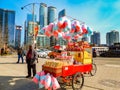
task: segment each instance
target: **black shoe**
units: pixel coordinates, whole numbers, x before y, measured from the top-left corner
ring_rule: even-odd
[[[15,62],[18,63],[20,62]]]
[[[32,76],[27,75],[29,76],[26,76],[26,78],[30,78]]]

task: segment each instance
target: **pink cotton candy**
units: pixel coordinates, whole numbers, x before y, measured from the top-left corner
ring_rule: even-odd
[[[34,83],[38,84],[38,79],[34,77],[32,80]]]
[[[52,79],[52,86],[53,90],[55,90],[59,88],[60,88],[60,86],[56,78],[54,77],[50,78]]]
[[[47,74],[45,81],[45,89],[48,89],[50,87],[51,83],[51,78],[50,74]]]
[[[45,74],[45,72],[43,71],[36,73],[40,76],[46,75]]]
[[[33,79],[32,78],[33,82],[35,82],[37,85],[40,80],[41,79],[45,77],[42,77],[46,74],[44,73],[46,72],[42,71],[40,72],[39,72],[35,75]]]
[[[43,79],[44,80],[40,80],[40,83],[43,85],[45,85],[45,80]]]

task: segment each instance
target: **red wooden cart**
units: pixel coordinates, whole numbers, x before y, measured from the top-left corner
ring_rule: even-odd
[[[75,43],[73,44],[77,45],[72,47],[75,47],[71,49],[72,46],[69,46],[68,46],[66,50],[68,51],[70,55],[74,57],[74,61],[76,61],[80,62],[79,64],[75,64],[64,66],[60,67],[62,68],[58,68],[54,67],[56,68],[48,67],[43,65],[42,68],[46,73],[49,73],[56,77],[57,77],[58,81],[61,85],[62,88],[62,85],[71,85],[73,89],[74,90],[80,90],[82,87],[84,83],[84,78],[83,74],[86,73],[90,73],[91,76],[94,76],[96,72],[97,68],[95,63],[93,61],[92,54],[92,50],[91,46],[87,43],[82,41],[82,42]],[[78,50],[79,48],[80,50]],[[80,48],[81,46],[81,49]]]
[[[59,84],[60,82],[61,88],[62,88],[67,85],[71,85],[73,89],[74,90],[80,90],[82,87],[84,83],[84,78],[83,74],[86,73],[92,73],[93,68],[94,70],[93,64],[88,64],[84,65],[80,64],[82,65],[74,65],[64,66],[61,68],[53,68],[47,67],[43,65],[42,68],[45,72],[45,73],[49,73],[56,77],[57,77]]]

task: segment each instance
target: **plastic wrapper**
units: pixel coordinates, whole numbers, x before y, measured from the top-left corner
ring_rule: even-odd
[[[52,76],[51,81],[52,79],[52,86],[53,90],[58,90],[56,89],[60,88],[60,86],[56,78]]]

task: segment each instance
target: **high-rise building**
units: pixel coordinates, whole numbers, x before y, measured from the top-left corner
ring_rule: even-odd
[[[34,32],[36,26],[37,28],[38,24],[39,23],[33,22],[28,22],[27,35],[27,44],[30,45],[28,44],[33,44],[34,42],[34,34],[35,30]],[[34,25],[34,30],[33,28]]]
[[[31,21],[37,22],[35,21],[37,21],[37,16],[35,14],[34,16],[31,14],[27,14],[27,23]]]
[[[14,46],[15,44],[15,11],[4,9],[0,9],[0,46],[3,46],[3,44],[6,44],[10,46]]]
[[[40,3],[39,15],[39,19],[40,25],[41,28],[47,25],[47,5],[44,3]]]
[[[39,19],[40,29],[41,29],[46,26],[47,26],[48,22],[47,23],[48,19],[47,16],[48,18],[47,14],[48,16],[47,8],[47,4],[43,3],[40,3],[39,15]],[[50,43],[50,39],[48,38],[46,37],[48,36],[43,35],[39,35],[37,38],[37,46],[41,47],[40,48],[44,47],[45,48],[50,46],[49,41]],[[40,32],[40,34],[41,34],[41,33]]]
[[[49,24],[55,21],[56,17],[56,7],[50,6],[48,8],[48,24]]]
[[[31,38],[28,36],[29,35],[28,33],[31,28],[31,31],[33,31],[33,26],[35,26],[35,25],[33,25],[33,21],[35,23],[37,22],[37,16],[36,15],[33,16],[32,14],[27,14],[27,20],[25,21],[25,23],[24,23],[24,44],[26,45],[26,44],[30,44],[29,40],[31,40],[31,39],[28,40],[28,38]],[[32,24],[31,24],[32,21]],[[32,37],[31,37],[32,38]],[[32,42],[32,41],[31,41]],[[29,42],[29,43],[28,43]]]
[[[67,43],[67,41],[62,39],[63,38],[59,38],[57,41],[57,44],[61,46],[68,44]]]
[[[98,32],[94,31],[93,34],[92,36],[91,34],[91,43],[96,45],[100,45],[100,32]]]
[[[28,45],[27,44],[27,22],[25,20],[24,25],[24,46]]]
[[[58,14],[58,18],[65,16],[66,16],[66,9],[61,10]]]
[[[50,38],[44,35],[39,35],[37,39],[37,44],[38,48],[46,48],[50,47]]]
[[[54,22],[54,21],[56,17],[56,8],[52,6],[48,7],[47,6],[45,3],[41,3],[40,6],[39,13],[39,17],[40,29],[41,29],[49,24],[49,23]],[[38,45],[41,49],[41,47],[47,48],[45,47],[50,47],[50,46],[52,42],[52,46],[54,42],[55,44],[55,38],[52,37],[48,38],[47,36],[43,35],[42,36],[40,32],[37,38],[37,47]]]
[[[56,17],[56,7],[50,6],[48,8],[48,24],[49,24],[55,21]],[[50,38],[50,46],[55,46],[57,42],[56,43],[56,39],[52,36]]]
[[[16,27],[15,36],[15,47],[17,48],[21,46],[21,34],[22,26],[17,25]]]
[[[106,44],[109,46],[114,45],[114,43],[119,43],[119,32],[115,30],[111,30],[113,31],[107,33],[106,36]]]

